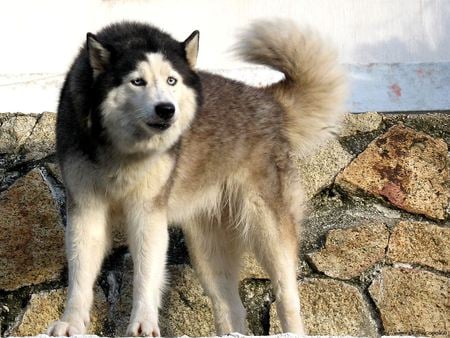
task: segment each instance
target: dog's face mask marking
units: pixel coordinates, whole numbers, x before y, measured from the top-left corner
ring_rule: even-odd
[[[126,153],[143,152],[154,149],[161,150],[174,143],[180,135],[188,126],[193,117],[197,107],[195,91],[186,84],[183,77],[163,53],[147,53],[138,59],[133,69],[122,76],[119,84],[107,90],[103,101],[100,106],[102,124],[112,143],[120,150]],[[91,36],[88,35],[88,49],[94,77],[108,71],[108,63],[111,59],[109,51]],[[185,64],[192,68],[195,64],[198,47],[198,33],[193,34],[183,43],[186,53]]]
[[[129,91],[128,95],[130,108],[134,108],[136,112],[143,113],[146,126],[150,128],[151,132],[168,129],[177,120],[179,113],[178,100],[179,102],[179,89],[184,85],[182,78],[179,73],[175,71],[168,61],[160,54],[147,54],[148,61],[139,62],[137,70],[128,75],[125,80],[130,84],[126,87]]]
[[[102,109],[105,126],[112,132],[123,131],[132,133],[138,139],[145,139],[155,134],[163,132],[177,122],[181,110],[178,105],[180,88],[184,86],[182,78],[161,54],[147,54],[147,60],[138,63],[135,70],[126,75],[119,86],[110,91],[102,105]]]

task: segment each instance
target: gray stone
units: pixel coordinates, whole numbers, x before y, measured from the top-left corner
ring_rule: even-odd
[[[247,253],[243,255],[242,261],[241,265],[242,263],[240,274],[240,280],[251,279],[249,278],[256,279],[271,279],[267,273],[261,266],[252,253]],[[306,261],[299,259],[297,266],[297,276],[305,275],[311,272],[310,268]]]
[[[66,261],[64,247],[64,233],[58,208],[53,199],[49,188],[46,184],[39,169],[34,169],[24,177],[19,179],[6,191],[0,195],[0,248],[0,289],[13,290],[23,286],[41,283],[58,279],[64,267]]]
[[[0,115],[0,153],[13,153],[18,151],[30,135],[36,123],[36,117],[32,115],[24,115],[16,114],[4,113]]]
[[[112,239],[113,239],[112,243],[112,247],[115,248],[124,247],[128,246],[127,239],[126,229],[126,225],[121,222],[117,222],[119,223],[112,224]]]
[[[389,233],[385,225],[381,224],[370,224],[346,229],[335,229],[330,231],[327,236],[324,248],[318,252],[309,254],[310,259],[316,268],[320,271],[331,277],[343,279],[350,279],[358,276],[365,271],[384,258],[385,252],[389,238]]]
[[[272,294],[270,281],[266,280],[250,279],[243,280],[240,285],[240,295],[244,306],[247,312],[247,318],[249,334],[259,336],[268,334],[267,330],[269,325],[268,317],[270,306],[272,302]]]
[[[209,336],[214,334],[214,321],[209,298],[203,294],[203,290],[191,267],[185,265],[169,266],[168,276],[170,281],[170,286],[167,288],[163,298],[163,305],[159,315],[159,323],[162,336],[173,337],[185,335],[194,336]],[[112,320],[115,325],[115,329],[114,336],[120,336],[125,334],[132,308],[132,281],[133,277],[131,256],[127,260],[122,283],[121,292],[119,301],[115,305],[112,314]]]
[[[306,254],[319,251],[322,247],[324,239],[330,230],[340,228],[352,228],[360,226],[363,224],[373,224],[382,223],[391,226],[396,220],[385,217],[382,212],[378,211],[374,206],[374,200],[369,201],[356,198],[348,198],[337,191],[331,190],[317,196],[310,203],[309,210],[300,228],[301,232],[299,237],[301,245],[300,248],[302,253]]]
[[[31,154],[31,156],[35,158],[44,157],[50,154],[55,152],[55,137],[56,113],[44,112],[38,117],[37,122],[33,129],[31,134],[24,144],[23,147],[23,151]]]
[[[171,337],[186,335],[199,337],[204,336],[210,336],[215,334],[214,321],[210,299],[205,295],[201,286],[192,268],[186,265],[179,265],[177,266],[171,266],[169,270],[169,274],[171,281],[170,287],[164,298],[164,304],[160,314],[160,326],[162,336]]]
[[[312,279],[299,283],[299,290],[302,308],[304,324],[307,334],[312,336],[319,335],[336,335],[367,336],[372,337],[377,336],[375,323],[371,317],[368,307],[361,293],[357,288],[346,283],[330,279]],[[273,304],[270,313],[270,334],[277,334],[281,332],[281,327],[277,316],[275,304]]]
[[[46,167],[48,171],[59,183],[63,183],[62,174],[58,164],[52,163],[46,163]]]
[[[295,158],[299,172],[299,178],[302,183],[306,199],[310,199],[323,189],[331,185],[334,179],[339,172],[349,164],[352,159],[352,155],[345,151],[337,140],[332,140],[323,145],[312,154],[304,158]]]
[[[389,242],[389,248],[387,254],[388,258],[393,262],[397,262],[414,264],[418,264],[446,272],[450,272],[450,228],[446,227],[442,227],[432,224],[417,222],[400,222],[394,229]]]
[[[369,288],[370,295],[372,296],[381,314],[381,319],[385,332],[389,334],[443,334],[448,333],[450,320],[450,307],[448,307],[450,279],[433,273],[416,269],[411,269],[389,268],[387,267],[382,269],[381,273],[373,282]]]
[[[67,289],[56,289],[56,290],[37,293],[32,295],[30,300],[22,315],[17,321],[17,323],[11,331],[7,334],[14,336],[33,336],[45,333],[51,324],[62,316],[67,295]],[[108,306],[104,294],[100,288],[96,286],[94,294],[94,304],[91,313],[91,323],[88,329],[88,333],[95,334],[100,336],[104,335],[103,327],[108,313]]]
[[[346,114],[343,123],[341,131],[338,136],[344,137],[352,135],[359,133],[364,133],[373,131],[378,130],[381,126],[383,119],[382,115],[376,112],[369,112],[365,113],[359,114],[354,114],[350,113]]]
[[[268,279],[269,277],[268,275],[256,259],[253,254],[247,253],[249,254],[244,254],[244,255],[242,259],[241,276],[241,280],[249,278],[262,279]]]
[[[449,112],[444,112],[442,113],[424,113],[402,114],[383,114],[383,121],[386,125],[391,126],[397,124],[401,121],[407,126],[417,130],[422,131],[436,138],[440,138],[444,139],[447,144],[450,144],[450,116]]]

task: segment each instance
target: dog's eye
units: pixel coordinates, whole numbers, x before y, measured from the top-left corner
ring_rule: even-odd
[[[144,86],[148,83],[143,79],[141,78],[138,78],[131,80],[130,83],[135,86]]]
[[[167,83],[172,86],[173,86],[177,83],[177,79],[173,77],[169,76],[167,79]]]

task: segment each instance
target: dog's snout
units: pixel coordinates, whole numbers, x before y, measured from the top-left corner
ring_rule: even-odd
[[[157,115],[161,118],[165,120],[169,120],[174,116],[175,112],[175,106],[171,103],[159,103],[159,104],[155,106],[155,111]]]

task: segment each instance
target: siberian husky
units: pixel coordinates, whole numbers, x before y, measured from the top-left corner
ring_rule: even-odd
[[[296,278],[298,246],[297,228],[302,218],[302,190],[292,158],[306,153],[314,146],[333,135],[344,110],[346,80],[333,50],[315,32],[300,29],[290,20],[260,20],[242,32],[235,50],[244,61],[266,66],[284,73],[284,80],[264,88],[258,88],[195,69],[200,38],[196,30],[182,43],[156,28],[142,23],[127,22],[110,25],[95,35],[88,33],[86,42],[68,73],[60,97],[57,122],[57,152],[66,189],[67,209],[66,245],[69,273],[69,290],[64,315],[48,329],[51,335],[85,334],[90,320],[89,314],[93,299],[93,286],[105,255],[110,248],[113,217],[123,217],[134,266],[133,308],[126,335],[159,336],[158,311],[165,282],[165,267],[169,224],[180,224],[186,237],[192,261],[203,287],[212,300],[217,335],[235,332],[246,333],[246,315],[238,293],[239,261],[245,251],[252,251],[271,278],[283,331],[304,334]]]

